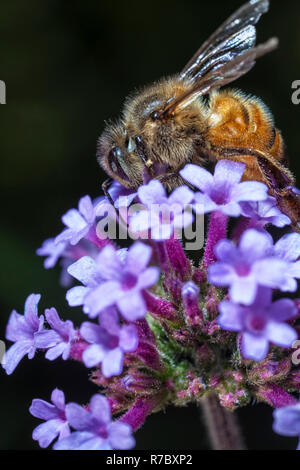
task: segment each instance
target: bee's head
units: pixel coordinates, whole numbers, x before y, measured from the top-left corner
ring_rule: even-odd
[[[98,142],[97,151],[97,158],[100,164],[110,177],[120,182],[125,188],[135,188],[142,183],[142,179],[143,165],[137,153],[137,145],[139,145],[138,139],[134,136],[130,136],[126,130],[121,120],[118,124],[109,124],[100,138]]]

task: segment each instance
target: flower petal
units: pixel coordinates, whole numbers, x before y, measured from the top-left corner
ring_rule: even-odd
[[[233,200],[237,201],[259,201],[267,199],[268,187],[264,184],[259,182],[253,181],[246,181],[237,185],[233,190],[231,195]]]
[[[134,293],[129,293],[125,296],[117,301],[117,304],[123,317],[129,321],[134,321],[144,317],[146,313],[146,305],[144,300],[142,296],[139,292],[132,292]]]
[[[93,425],[93,419],[90,413],[83,407],[75,403],[70,403],[66,405],[66,414],[67,420],[71,427],[77,430],[81,431],[90,430]]]
[[[54,450],[111,450],[111,448],[107,442],[107,440],[101,438],[90,432],[71,432],[70,436],[56,442],[53,447]]]
[[[168,203],[171,204],[176,203],[182,206],[187,205],[191,203],[194,197],[194,193],[186,186],[181,186],[177,188],[171,193],[171,194],[168,200]]]
[[[33,346],[33,341],[27,340],[22,340],[15,343],[9,348],[5,354],[4,359],[4,363],[3,367],[8,375],[12,374],[15,369],[24,356],[30,352]]]
[[[273,414],[274,414],[274,419],[273,430],[277,433],[281,435],[290,436],[300,436],[300,404],[296,404],[298,405],[294,405],[281,408],[275,410]]]
[[[284,236],[276,243],[274,249],[276,256],[277,256],[285,260],[290,262],[295,261],[299,258],[300,254],[300,234],[296,233],[292,233]]]
[[[130,352],[135,351],[138,345],[138,336],[137,329],[135,325],[127,325],[123,327],[122,327],[120,332],[119,339],[119,346],[126,352]]]
[[[231,284],[234,280],[236,276],[235,277],[234,271],[232,267],[224,263],[220,262],[215,263],[209,267],[208,272],[208,279],[211,284],[218,286],[227,286]]]
[[[89,368],[94,367],[101,363],[105,357],[106,353],[106,350],[99,344],[91,344],[93,345],[87,347],[84,351],[82,356],[85,366]]]
[[[226,330],[233,331],[241,331],[243,327],[242,315],[244,309],[240,306],[229,301],[222,301],[219,305],[219,310],[221,315],[218,317],[217,321],[221,328]]]
[[[249,259],[254,260],[271,255],[273,248],[273,242],[272,238],[270,234],[266,232],[261,232],[254,229],[250,229],[243,233],[239,246],[240,251],[246,255],[252,257]]]
[[[38,304],[40,300],[41,296],[42,295],[36,294],[31,294],[27,299],[25,303],[24,318],[25,316],[26,321],[33,331],[37,331],[39,327],[38,310]]]
[[[216,164],[214,174],[214,180],[217,182],[221,182],[225,181],[230,185],[235,185],[240,182],[246,167],[245,163],[231,161],[225,159],[221,160]]]
[[[65,226],[66,226],[72,230],[77,232],[81,230],[87,226],[86,222],[79,212],[75,209],[70,209],[69,211],[62,216],[62,220]]]
[[[269,346],[268,341],[263,337],[253,335],[249,333],[245,332],[242,336],[242,353],[245,358],[252,359],[259,362],[263,360],[266,356],[268,352]]]
[[[291,319],[297,315],[297,309],[294,302],[290,299],[285,298],[274,302],[271,307],[271,311],[270,312],[273,320],[277,321],[278,322],[283,322]]]
[[[87,195],[80,199],[79,204],[79,211],[86,221],[90,224],[92,224],[95,218],[94,209],[90,196]]]
[[[130,426],[126,423],[115,421],[110,424],[108,428],[109,436],[109,441],[113,449],[123,450],[132,449],[135,445],[135,441],[132,435],[132,430]]]
[[[236,278],[236,280],[231,284],[230,291],[230,296],[233,301],[237,303],[241,303],[246,305],[250,305],[254,302],[257,292],[257,285],[254,279],[249,277],[243,278]]]
[[[51,361],[55,360],[61,355],[63,355],[63,359],[65,360],[67,359],[69,354],[68,351],[69,347],[68,343],[62,342],[60,342],[60,343],[53,347],[49,349],[48,350],[45,355],[45,357],[46,359]]]
[[[154,266],[151,266],[139,275],[138,284],[138,288],[141,289],[145,289],[152,286],[158,282],[160,275],[160,269]]]
[[[180,172],[181,177],[200,190],[205,192],[213,183],[213,177],[210,172],[198,166],[191,164],[187,164]]]
[[[275,344],[284,347],[291,347],[296,340],[297,340],[298,336],[297,332],[289,325],[282,322],[268,321],[266,333],[269,340]]]
[[[38,441],[41,448],[45,448],[49,446],[52,441],[59,435],[61,427],[65,424],[61,419],[52,419],[45,422],[36,427],[33,432],[32,437],[33,439]]]
[[[88,294],[85,298],[85,306],[87,309],[89,316],[92,318],[96,317],[101,311],[118,301],[124,294],[120,287],[120,284],[116,281],[107,281],[98,287],[92,290]]]
[[[30,413],[35,417],[44,420],[48,420],[57,419],[59,416],[59,411],[55,405],[40,399],[34,399],[29,409]]]
[[[103,396],[99,394],[95,394],[91,399],[90,404],[90,408],[93,415],[99,422],[107,424],[111,421],[111,412],[109,402],[106,397]]]
[[[130,248],[127,255],[126,262],[126,266],[127,270],[135,274],[141,273],[146,267],[149,263],[152,255],[152,248],[144,243],[139,242],[135,242]]]
[[[153,204],[157,204],[164,201],[166,197],[166,192],[161,182],[157,180],[152,180],[146,185],[140,186],[138,190],[138,195],[141,202],[147,206],[151,206]]]
[[[70,307],[77,306],[79,306],[84,304],[84,300],[86,296],[91,290],[90,288],[82,286],[77,286],[68,290],[66,294],[66,299]]]
[[[111,378],[109,377],[120,375],[122,371],[123,367],[123,353],[121,349],[119,348],[115,348],[107,353],[104,358],[102,362],[102,368],[101,366],[102,374],[107,378]]]
[[[69,274],[86,286],[92,287],[97,285],[101,279],[97,265],[95,261],[91,257],[87,256],[83,256],[77,261],[69,266],[67,270]]]
[[[118,252],[112,245],[108,245],[103,248],[98,256],[96,261],[102,277],[106,280],[113,280],[117,279],[122,268],[122,264],[119,255],[118,257]]]
[[[56,388],[52,391],[51,398],[52,403],[60,410],[64,410],[65,408],[65,399],[64,392]]]

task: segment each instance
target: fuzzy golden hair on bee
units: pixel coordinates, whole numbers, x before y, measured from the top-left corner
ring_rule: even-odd
[[[284,143],[280,132],[275,126],[273,117],[266,105],[258,98],[246,94],[238,90],[222,90],[222,87],[231,83],[250,71],[258,58],[276,49],[279,41],[275,38],[256,46],[256,25],[260,18],[269,8],[269,0],[251,0],[243,5],[224,22],[198,50],[181,72],[173,77],[163,79],[132,94],[125,101],[121,119],[118,123],[107,127],[98,144],[98,160],[110,177],[118,181],[126,187],[136,189],[142,184],[154,178],[160,180],[169,191],[183,182],[179,174],[181,169],[188,163],[204,166],[222,159],[229,159],[245,163],[246,167],[244,179],[260,181],[268,185],[270,194],[274,196],[293,221],[300,216],[300,204],[297,198],[289,193],[294,183],[294,177],[288,169]],[[299,204],[299,211],[294,210]],[[285,203],[289,197],[289,204]]]

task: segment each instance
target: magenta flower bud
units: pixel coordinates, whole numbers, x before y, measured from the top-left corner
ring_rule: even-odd
[[[77,338],[79,339],[78,340],[72,343],[70,354],[70,358],[82,362],[82,355],[85,350],[89,345],[87,342],[82,339]]]
[[[189,326],[195,326],[201,324],[203,320],[203,315],[198,305],[198,297],[200,289],[196,285],[193,281],[189,281],[183,285],[182,290],[182,297],[185,310],[186,321]]]
[[[197,359],[199,359],[200,363],[206,366],[208,366],[213,363],[216,359],[215,353],[211,347],[205,343],[198,347],[196,353]]]
[[[152,395],[157,392],[157,391],[162,385],[160,381],[154,377],[147,373],[139,370],[132,369],[132,371],[130,371],[120,380],[126,392],[127,391],[133,393],[137,395],[141,394],[144,395]]]
[[[197,267],[194,271],[193,276],[193,281],[198,285],[202,284],[202,283],[206,282],[206,274],[202,269],[198,268]]]
[[[256,393],[258,399],[267,403],[271,406],[275,408],[280,408],[286,406],[297,404],[297,400],[291,395],[278,386],[274,384],[269,384],[259,388]]]
[[[244,390],[235,390],[237,391],[226,393],[228,394],[221,394],[219,395],[220,403],[221,405],[231,411],[233,411],[237,408],[248,402],[249,398],[248,393]]]
[[[288,376],[287,383],[288,387],[296,391],[299,391],[300,393],[300,369],[298,369],[294,371]]]
[[[135,431],[141,427],[144,423],[148,415],[152,412],[153,408],[158,404],[159,400],[143,398],[139,398],[126,414],[121,417],[120,421],[127,424],[131,426],[132,430]]]
[[[172,303],[162,298],[153,295],[146,291],[144,294],[144,299],[146,303],[147,309],[151,314],[159,319],[163,319],[173,321],[173,322],[177,320],[176,313],[176,309]]]
[[[263,383],[276,382],[283,380],[288,374],[291,368],[291,361],[289,357],[288,357],[279,362],[272,361],[268,359],[260,363],[254,365],[248,375],[249,380],[253,383],[259,384]]]
[[[186,255],[182,247],[180,240],[174,238],[170,238],[170,239],[166,241],[166,247],[169,260],[171,267],[183,282],[188,280],[191,275],[191,264]]]
[[[189,384],[187,392],[189,397],[194,398],[199,398],[203,395],[205,390],[205,386],[202,382],[200,378],[194,378]]]

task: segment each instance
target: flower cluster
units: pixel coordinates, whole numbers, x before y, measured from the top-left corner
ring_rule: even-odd
[[[45,268],[52,268],[60,259],[63,273],[62,284],[68,287],[66,298],[69,307],[81,306],[85,318],[81,325],[75,326],[71,320],[62,320],[54,308],[46,309],[43,316],[38,314],[39,295],[33,294],[26,299],[24,316],[13,310],[8,321],[6,339],[14,343],[7,351],[4,366],[7,374],[11,374],[25,355],[32,360],[37,349],[44,352],[46,359],[52,361],[58,358],[80,361],[89,369],[91,380],[101,388],[101,393],[94,395],[88,404],[65,403],[64,393],[56,388],[51,394],[51,403],[35,398],[30,408],[31,415],[44,421],[33,432],[33,438],[44,448],[53,443],[53,449],[131,449],[134,445],[133,433],[145,422],[148,415],[163,409],[169,404],[183,406],[190,402],[203,402],[207,396],[216,398],[220,406],[232,411],[256,399],[267,403],[275,408],[274,430],[283,435],[300,436],[300,410],[296,396],[300,389],[300,367],[292,362],[293,346],[299,335],[300,302],[286,296],[296,292],[300,275],[300,235],[289,230],[290,218],[281,212],[265,184],[253,181],[242,181],[245,164],[223,160],[216,164],[214,175],[202,168],[189,163],[180,173],[187,184],[176,188],[169,196],[158,179],[149,181],[132,194],[116,183],[111,187],[110,196],[117,210],[113,219],[119,220],[120,212],[135,200],[143,207],[128,217],[130,234],[141,235],[142,240],[133,241],[128,249],[116,244],[122,241],[107,238],[98,225],[102,219],[103,205],[110,205],[104,197],[92,202],[89,196],[81,198],[78,209],[71,209],[62,218],[65,228],[57,237],[45,241],[37,253],[46,257]],[[203,253],[197,253],[197,262],[188,256],[176,234],[191,225],[197,214],[209,216],[209,226]],[[279,229],[288,228],[274,240],[267,228],[273,225]],[[81,284],[70,287],[76,281]]]

